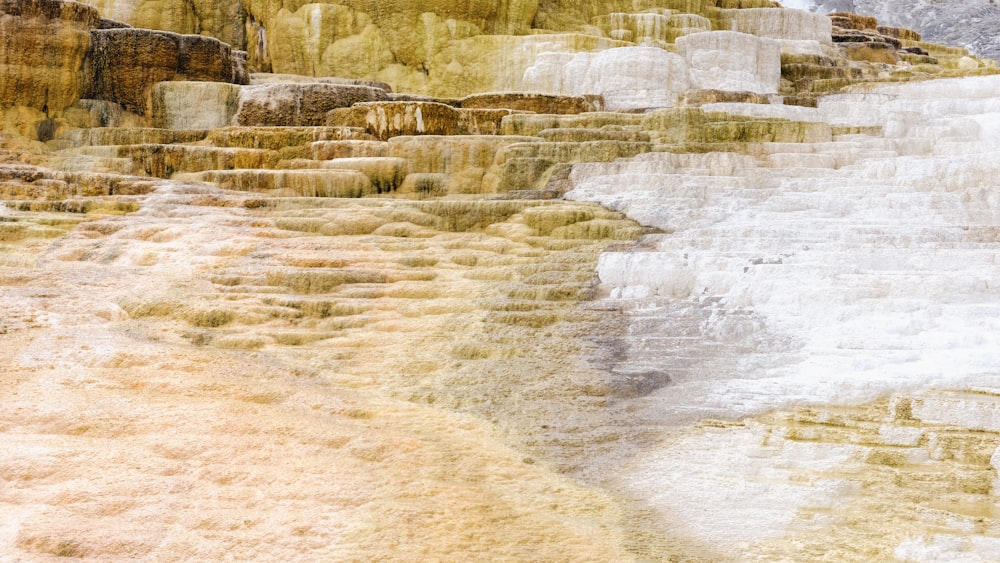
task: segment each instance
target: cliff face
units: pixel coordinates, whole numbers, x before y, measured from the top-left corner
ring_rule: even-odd
[[[84,88],[82,69],[85,57],[91,46],[90,31],[98,26],[99,16],[97,11],[82,4],[40,0],[36,2],[18,2],[11,0],[0,5],[0,29],[5,40],[0,45],[0,63],[4,69],[4,79],[0,87],[0,98],[4,107],[27,106],[48,112],[59,113],[79,99]]]
[[[220,81],[239,84],[248,82],[244,53],[233,51],[230,46],[210,38],[141,29],[123,28],[121,24],[101,19],[97,10],[81,3],[39,0],[31,2],[7,2],[0,6],[0,24],[3,28],[4,39],[0,52],[0,63],[5,70],[5,79],[0,87],[0,106],[27,113],[19,131],[23,133],[53,118],[63,118],[66,111],[82,98],[116,103],[128,111],[141,115],[146,114],[150,91],[157,82],[175,80]],[[43,140],[51,140],[51,135],[45,134]]]
[[[0,559],[347,561],[394,560],[632,561],[667,560],[991,560],[998,549],[995,486],[999,462],[997,281],[1000,84],[996,64],[869,16],[789,10],[757,0],[543,1],[127,2],[82,2],[0,1],[0,398]]]
[[[192,35],[184,35],[140,29],[119,28],[93,31],[91,35],[92,43],[84,70],[85,89],[80,97],[117,102],[125,109],[141,115],[146,113],[151,90],[156,83],[178,81],[220,82],[245,85],[249,79],[245,65],[245,53],[233,51],[230,46],[215,39]]]

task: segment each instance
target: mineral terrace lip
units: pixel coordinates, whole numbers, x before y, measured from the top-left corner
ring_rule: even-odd
[[[906,24],[929,17],[919,8],[896,14],[826,13],[824,1],[781,8],[770,0],[447,3],[430,0],[302,3],[0,0],[0,515],[0,560],[311,561],[906,561],[998,559],[995,482],[999,462],[996,179],[1000,174],[1000,81],[996,64],[961,47],[934,43]],[[986,3],[937,4],[933,16],[990,12]]]

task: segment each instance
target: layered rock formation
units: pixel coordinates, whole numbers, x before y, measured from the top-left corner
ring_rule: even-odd
[[[198,36],[184,36],[145,29],[129,29],[122,24],[100,18],[96,10],[80,3],[55,0],[12,1],[0,5],[0,21],[4,34],[0,63],[5,72],[0,92],[0,106],[6,110],[6,129],[12,129],[21,135],[44,142],[52,140],[57,130],[66,125],[106,125],[126,122],[106,115],[109,111],[121,114],[121,110],[140,116],[148,114],[152,87],[159,82],[175,80],[217,81],[240,84],[248,82],[245,55],[216,40]],[[99,117],[91,114],[96,102],[111,102]]]
[[[213,81],[225,83],[244,84],[248,81],[245,65],[245,54],[234,52],[229,46],[214,39],[191,35],[183,36],[164,32],[119,28],[92,31],[92,44],[84,72],[86,88],[80,97],[118,102],[125,109],[141,115],[146,113],[151,88],[157,83],[177,80],[198,81]]]
[[[0,53],[0,63],[4,69],[4,80],[0,88],[0,97],[3,107],[23,106],[59,113],[79,99],[84,88],[82,70],[85,56],[91,45],[90,30],[98,26],[98,13],[81,4],[43,1],[30,3],[9,1],[0,6],[0,25],[4,39]]]
[[[918,33],[852,14],[819,15],[752,0],[570,2],[566,1],[267,3],[33,1],[0,3],[0,109],[0,345],[3,350],[0,477],[0,557],[37,561],[62,555],[97,560],[543,560],[550,561],[991,559],[997,548],[995,373],[996,158],[1000,105],[996,65],[956,48],[924,42]]]

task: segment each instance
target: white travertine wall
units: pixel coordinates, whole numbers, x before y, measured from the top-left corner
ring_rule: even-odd
[[[540,55],[535,64],[524,72],[524,90],[544,93],[572,95],[594,94],[603,96],[607,110],[642,109],[652,107],[671,107],[675,105],[679,94],[691,87],[685,62],[680,56],[655,47],[625,47],[590,53],[548,53]]]
[[[161,82],[155,86],[152,94],[154,119],[157,127],[169,129],[210,129],[231,126],[237,108],[240,92],[240,86],[229,84],[209,82]],[[191,99],[197,99],[199,103],[191,103]]]
[[[633,311],[626,364],[633,369],[653,366],[670,374],[674,385],[650,396],[651,409],[665,420],[693,420],[735,412],[748,415],[793,404],[860,404],[891,393],[919,394],[930,389],[957,389],[952,399],[914,399],[913,416],[930,424],[992,425],[996,410],[990,398],[965,392],[995,393],[1000,387],[1000,305],[996,298],[1000,280],[996,232],[1000,211],[1000,77],[982,77],[895,86],[827,98],[813,114],[840,125],[884,126],[884,135],[843,135],[828,143],[759,145],[748,156],[719,153],[685,156],[650,154],[609,164],[575,165],[571,199],[599,202],[668,233],[648,236],[637,251],[604,254],[598,272],[609,300]],[[635,491],[655,491],[651,504],[684,524],[690,534],[727,550],[740,550],[783,534],[803,508],[830,506],[853,496],[851,480],[830,476],[806,486],[783,478],[791,470],[817,475],[865,454],[854,443],[823,446],[787,441],[772,450],[762,428],[747,427],[707,433],[648,451],[623,478]],[[914,536],[900,540],[895,554],[908,560],[990,560],[997,551],[993,539],[955,529],[929,539]],[[909,424],[880,438],[903,445],[924,434]],[[893,502],[866,490],[865,503]],[[796,530],[826,529],[799,520]],[[710,513],[700,509],[706,501],[716,507]],[[724,484],[745,483],[734,491]],[[755,521],[754,530],[738,524]]]
[[[697,88],[764,93],[777,93],[781,78],[780,58],[781,52],[777,41],[744,33],[720,31],[687,35],[677,40],[678,51],[687,64],[693,85]]]
[[[733,91],[745,91],[765,94],[778,92],[781,76],[780,60],[781,52],[779,41],[737,32],[722,31],[693,33],[677,39],[678,55],[656,47],[624,47],[594,52],[571,53],[561,52],[542,53],[524,73],[523,88],[528,91],[567,95],[600,95],[604,97],[607,109],[615,111],[675,106],[679,95],[688,89],[713,89]]]
[[[832,27],[830,19],[823,13],[812,13],[797,9],[753,8],[755,9],[723,10],[722,15],[723,24],[731,30],[773,39],[779,42],[783,54],[806,54],[824,56],[829,56],[837,51],[832,42]]]
[[[754,8],[752,9],[742,9],[724,10],[722,17],[732,30],[759,36],[783,40],[805,40],[818,41],[831,43],[832,24],[830,19],[824,14],[794,9],[770,8]]]

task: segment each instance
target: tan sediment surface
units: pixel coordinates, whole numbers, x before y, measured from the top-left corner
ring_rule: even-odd
[[[502,202],[328,202],[332,209],[297,209],[295,199],[263,209],[194,205],[200,201],[242,203],[212,188],[163,183],[132,215],[95,217],[5,211],[0,259],[0,341],[3,348],[0,488],[0,541],[6,557],[42,560],[49,556],[73,556],[96,560],[433,560],[444,555],[455,559],[605,561],[625,558],[619,507],[606,493],[559,474],[560,455],[545,439],[581,426],[600,433],[593,420],[568,420],[576,410],[593,417],[607,393],[571,338],[612,313],[585,310],[576,303],[590,288],[597,251],[611,241],[528,237],[523,217],[548,213],[566,224],[599,214],[629,234],[629,223],[591,205]],[[329,236],[301,230],[324,219],[368,223],[367,234]],[[447,229],[448,206],[483,206],[483,225]],[[530,427],[550,419],[551,431]]]

